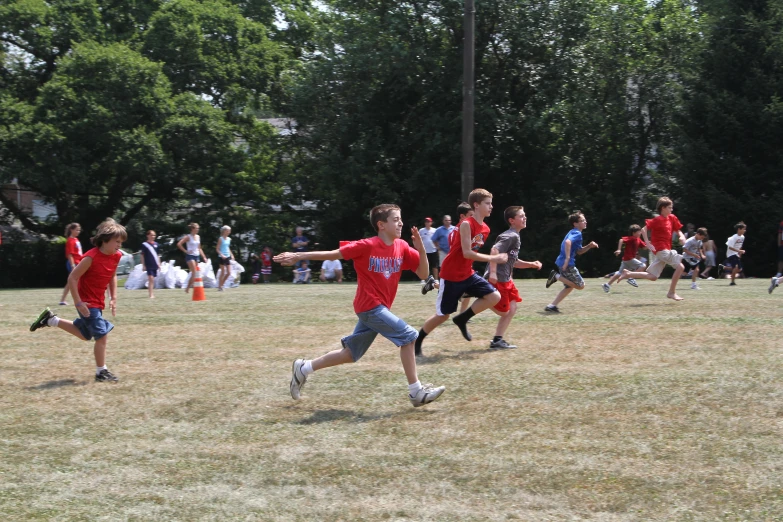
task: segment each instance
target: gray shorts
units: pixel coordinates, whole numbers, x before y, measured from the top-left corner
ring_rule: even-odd
[[[578,270],[575,266],[571,266],[564,270],[561,269],[560,272],[561,278],[567,279],[573,283],[580,288],[584,288],[585,284],[581,275]],[[567,287],[569,285],[563,285]]]
[[[676,269],[680,264],[682,260],[682,255],[673,250],[659,250],[654,255],[653,260],[646,272],[658,278],[667,264]]]
[[[636,258],[634,258],[626,261],[622,261],[619,270],[620,273],[625,269],[631,271],[640,271],[646,269],[646,264],[642,261]]]
[[[358,361],[366,352],[379,333],[398,347],[404,346],[415,341],[418,336],[418,332],[393,314],[389,309],[382,305],[378,305],[373,309],[357,314],[359,320],[352,334],[341,339],[342,345],[350,350],[354,362]]]

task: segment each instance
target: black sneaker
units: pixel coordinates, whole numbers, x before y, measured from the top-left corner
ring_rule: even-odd
[[[724,265],[720,264],[719,263],[717,267],[718,269],[718,278],[720,278],[725,269]]]
[[[729,285],[730,286],[736,286],[736,284],[733,280]]]
[[[421,292],[423,295],[427,295],[426,294],[434,289],[435,281],[434,277],[431,274],[422,285]]]
[[[120,380],[107,369],[102,369],[95,377],[95,382],[116,382]]]
[[[547,312],[556,313],[560,313],[560,311],[558,307],[553,305],[547,305],[544,310]]]
[[[491,341],[489,347],[491,350],[512,349],[518,348],[516,347],[518,346],[507,343],[507,340],[501,339],[497,341]]]
[[[556,277],[557,273],[558,275],[558,270],[552,270],[550,273],[548,278],[546,282],[546,288],[548,288],[557,280]]]
[[[46,307],[39,315],[37,319],[31,324],[30,329],[31,332],[43,327],[48,327],[48,320],[56,315],[50,311],[49,307]]]

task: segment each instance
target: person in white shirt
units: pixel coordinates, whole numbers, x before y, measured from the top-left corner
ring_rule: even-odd
[[[735,280],[736,276],[743,269],[741,257],[746,251],[742,248],[745,240],[744,235],[746,231],[746,226],[743,222],[739,222],[734,226],[736,233],[728,239],[726,243],[727,247],[727,257],[723,265],[719,265],[720,271],[731,269],[731,281],[730,286],[736,286]]]
[[[326,260],[322,262],[319,280],[323,282],[330,281],[335,281],[338,283],[342,283],[343,273],[341,262],[338,260]]]
[[[426,282],[422,280],[422,286],[428,282],[433,283],[438,280],[440,263],[437,249],[432,239],[436,229],[432,228],[433,219],[429,217],[425,217],[424,222],[425,227],[419,230],[420,235],[425,249],[430,269],[432,275]]]

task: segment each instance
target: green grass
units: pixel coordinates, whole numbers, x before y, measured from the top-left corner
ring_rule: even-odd
[[[300,356],[311,358],[335,348],[356,323],[351,306],[355,285],[258,285],[219,293],[208,289],[208,302],[193,302],[180,290],[159,290],[151,301],[145,291],[120,291],[116,324],[108,343],[108,365],[121,379],[118,384],[93,383],[92,345],[53,328],[29,333],[29,324],[46,304],[68,319],[74,315],[73,307],[56,307],[60,289],[0,292],[0,512],[3,520],[233,520],[327,521],[676,520],[783,520],[783,344],[781,340],[783,292],[767,295],[767,280],[743,280],[730,289],[725,281],[704,282],[699,293],[680,285],[681,304],[665,299],[668,281],[615,286],[607,296],[596,279],[561,303],[562,315],[547,315],[541,310],[556,294],[539,280],[518,282],[524,301],[506,336],[520,349],[499,353],[485,350],[498,320],[487,312],[470,321],[474,342],[466,342],[449,322],[426,337],[420,380],[448,387],[438,403],[412,409],[396,348],[380,337],[360,363],[324,370],[312,376],[297,403],[288,394],[291,361]],[[417,283],[401,285],[394,311],[417,329],[434,310],[434,295],[421,296]]]

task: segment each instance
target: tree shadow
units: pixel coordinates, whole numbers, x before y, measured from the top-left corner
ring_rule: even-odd
[[[63,380],[49,381],[35,386],[31,386],[24,389],[33,391],[38,390],[47,390],[61,388],[68,386],[83,386],[87,383],[83,381],[77,381],[74,379],[61,379]]]

